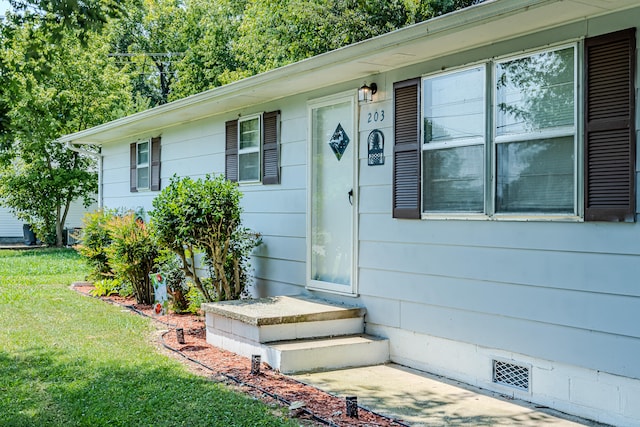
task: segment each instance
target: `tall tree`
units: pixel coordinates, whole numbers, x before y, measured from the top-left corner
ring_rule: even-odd
[[[177,99],[228,83],[230,80],[228,76],[229,72],[238,69],[238,64],[232,49],[244,12],[246,0],[185,0],[185,18],[181,31],[186,49],[183,57],[176,65],[177,78],[170,94],[170,99]]]
[[[91,35],[81,44],[75,31],[66,29],[56,44],[50,42],[48,33],[33,28],[31,24],[23,24],[18,28],[11,28],[10,36],[2,39],[3,66],[1,72],[3,87],[2,99],[7,119],[0,152],[0,196],[3,204],[11,208],[19,218],[33,225],[40,237],[44,239],[54,235],[56,245],[62,245],[63,230],[70,203],[77,198],[89,204],[97,188],[95,169],[92,158],[69,150],[54,141],[60,136],[100,124],[132,112],[132,107],[127,77],[117,70],[108,56],[108,46],[96,35]],[[47,50],[47,72],[43,72],[43,56],[33,56],[28,53],[34,42],[33,37],[38,37],[40,45]]]
[[[248,2],[238,36],[234,43],[234,53],[240,63],[240,68],[230,73],[232,77],[240,78],[252,74],[265,71],[370,38],[448,12],[481,2],[483,0],[255,0]]]
[[[131,77],[134,88],[134,96],[141,96],[147,98],[150,106],[160,105],[169,101],[173,83],[176,78],[176,64],[181,61],[188,44],[193,41],[185,37],[184,31],[185,9],[182,0],[143,0],[141,7],[130,11],[128,15],[119,21],[113,26],[111,35],[114,51],[113,56],[117,57],[120,64]]]
[[[482,0],[144,0],[144,7],[132,10],[126,19],[121,20],[115,31],[114,49],[132,78],[136,95],[146,97],[152,106],[187,96],[378,35],[445,13],[477,3]]]

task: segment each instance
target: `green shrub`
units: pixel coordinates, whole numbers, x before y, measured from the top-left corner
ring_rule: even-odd
[[[188,312],[189,304],[187,297],[190,287],[187,281],[185,273],[181,268],[180,261],[174,253],[165,249],[156,261],[158,264],[158,269],[164,277],[170,299],[171,308],[177,313],[181,313]]]
[[[133,291],[132,287],[129,283],[122,280],[118,278],[109,278],[105,279],[99,280],[93,282],[94,288],[91,292],[91,296],[105,296],[118,295],[123,297],[127,297],[133,295]]]
[[[111,279],[103,279],[101,280],[94,281],[94,289],[89,293],[93,296],[104,296],[119,295],[119,281]]]
[[[114,216],[107,222],[107,228],[111,242],[106,251],[109,263],[116,277],[131,283],[134,296],[139,304],[152,304],[154,300],[152,287],[149,275],[153,270],[156,258],[159,254],[159,249],[149,229],[140,216],[133,213],[129,213],[122,216]]]
[[[108,222],[115,216],[115,211],[100,209],[93,212],[89,212],[85,214],[82,220],[83,226],[78,237],[80,242],[75,248],[86,260],[91,269],[90,278],[98,280],[108,277],[112,277],[113,273],[109,264],[108,256],[106,250],[111,241],[107,227]]]
[[[187,311],[193,314],[197,314],[200,310],[201,304],[207,302],[203,297],[203,295],[195,286],[190,286],[188,293],[186,294],[186,298],[188,302],[188,306]]]
[[[221,175],[214,177],[208,175],[203,179],[194,180],[188,177],[183,178],[173,177],[169,185],[153,201],[154,210],[150,214],[153,220],[155,233],[159,243],[175,252],[180,259],[181,268],[202,294],[206,301],[239,299],[244,292],[249,278],[249,266],[248,262],[251,251],[261,242],[259,236],[242,226],[240,200],[242,195],[236,184],[228,181]],[[198,276],[197,253],[203,254],[202,262],[209,272],[207,280]]]

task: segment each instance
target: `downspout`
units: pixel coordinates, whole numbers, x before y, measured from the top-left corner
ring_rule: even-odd
[[[98,162],[98,207],[101,208],[103,207],[103,187],[102,183],[103,169],[103,157],[100,151],[96,152],[91,152],[78,147],[74,145],[72,141],[68,141],[66,144],[66,148],[72,151],[95,158]]]

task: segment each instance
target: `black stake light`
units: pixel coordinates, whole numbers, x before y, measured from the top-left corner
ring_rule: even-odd
[[[177,342],[180,344],[185,344],[184,332],[183,328],[176,328],[176,334]]]
[[[358,409],[357,396],[349,396],[347,397],[346,398],[346,415],[351,418],[358,418]]]
[[[251,374],[256,375],[260,374],[261,355],[252,355],[251,360]]]

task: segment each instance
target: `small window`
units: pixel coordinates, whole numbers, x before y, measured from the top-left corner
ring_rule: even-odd
[[[130,144],[130,192],[136,192],[140,190],[160,191],[161,187],[160,176],[161,139],[159,136],[143,141],[135,142]]]
[[[280,184],[279,148],[280,130],[280,111],[273,111],[260,114],[256,114],[238,119],[225,122],[225,174],[227,179],[234,182],[251,183],[257,183],[261,182],[266,185]]]
[[[150,164],[149,141],[145,141],[137,143],[136,167],[137,173],[137,189],[150,189]]]
[[[238,133],[238,170],[240,182],[256,182],[260,181],[260,166],[261,130],[261,123],[260,116],[252,116],[254,117],[244,118],[239,120]]]

